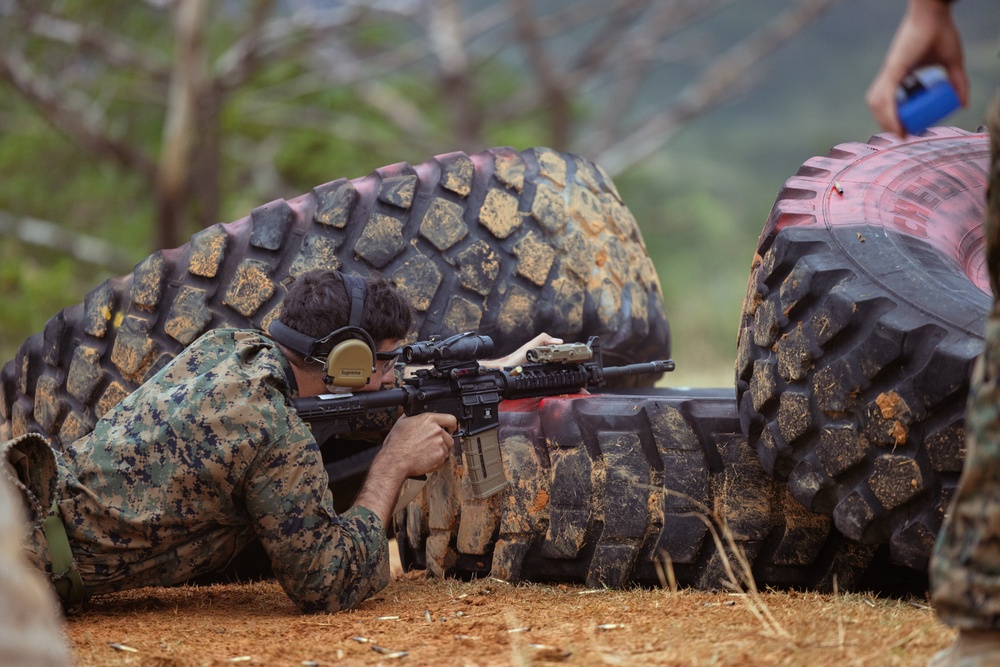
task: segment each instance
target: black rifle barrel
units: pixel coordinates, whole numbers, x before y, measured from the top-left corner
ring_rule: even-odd
[[[615,379],[621,377],[636,375],[641,375],[674,371],[675,365],[672,360],[656,360],[658,361],[647,362],[615,367],[607,367],[603,369],[603,375],[605,379]]]

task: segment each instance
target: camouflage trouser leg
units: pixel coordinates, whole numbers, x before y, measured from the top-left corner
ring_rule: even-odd
[[[949,624],[964,629],[1000,629],[1000,288],[1000,143],[1000,95],[993,103],[989,121],[992,158],[984,228],[987,260],[995,301],[986,325],[984,350],[975,367],[966,416],[966,453],[963,473],[950,511],[938,539],[931,565],[931,580],[935,606],[940,617]]]

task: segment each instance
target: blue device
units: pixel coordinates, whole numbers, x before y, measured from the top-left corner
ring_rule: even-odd
[[[959,108],[960,103],[956,92],[948,80],[943,68],[929,67],[914,71],[903,80],[897,94],[898,116],[902,125],[908,134],[918,134]]]

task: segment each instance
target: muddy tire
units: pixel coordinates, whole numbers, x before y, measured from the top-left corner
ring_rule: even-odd
[[[402,163],[384,167],[361,179],[331,181],[296,199],[266,203],[241,220],[204,229],[181,248],[159,251],[139,263],[131,274],[106,281],[88,294],[83,303],[65,309],[50,320],[43,331],[29,338],[0,374],[0,437],[5,439],[31,431],[46,434],[57,448],[90,432],[97,419],[207,329],[224,326],[267,328],[291,280],[311,268],[334,268],[364,274],[376,271],[396,282],[418,310],[416,338],[474,329],[495,339],[499,355],[513,350],[535,332],[545,331],[572,341],[598,334],[609,366],[669,356],[669,335],[658,278],[634,219],[602,169],[576,156],[537,147],[523,152],[499,148],[470,155],[453,152],[414,166]]]
[[[984,322],[992,302],[984,261],[982,222],[989,151],[986,135],[939,127],[906,141],[880,134],[867,143],[840,144],[827,156],[810,159],[783,187],[761,235],[753,265],[739,333],[737,387],[742,426],[766,471],[788,482],[790,493],[812,511],[831,514],[838,530],[851,539],[870,544],[889,544],[894,561],[919,570],[926,568],[928,555],[962,468],[964,410],[972,362],[983,346]]]
[[[710,589],[727,586],[726,558],[739,574],[737,560],[728,547],[720,551],[713,536],[730,534],[750,565],[756,585],[819,589],[850,588],[860,583],[874,560],[876,547],[852,543],[832,528],[830,517],[809,512],[788,495],[784,485],[767,476],[740,430],[734,390],[658,390],[655,395],[594,395],[505,402],[501,407],[501,449],[511,486],[491,499],[475,500],[457,456],[429,480],[422,494],[395,518],[404,566],[426,569],[434,576],[480,577],[489,575],[508,581],[572,581],[592,586],[669,585],[672,576],[677,586]]]

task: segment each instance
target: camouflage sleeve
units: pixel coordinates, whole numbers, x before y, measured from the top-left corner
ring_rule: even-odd
[[[354,508],[338,516],[333,507],[333,500],[318,447],[302,422],[282,439],[261,453],[247,476],[244,490],[247,506],[259,537],[271,559],[276,578],[296,605],[305,612],[333,612],[352,607],[386,586],[389,580],[388,545],[385,529],[380,519],[366,508]]]

